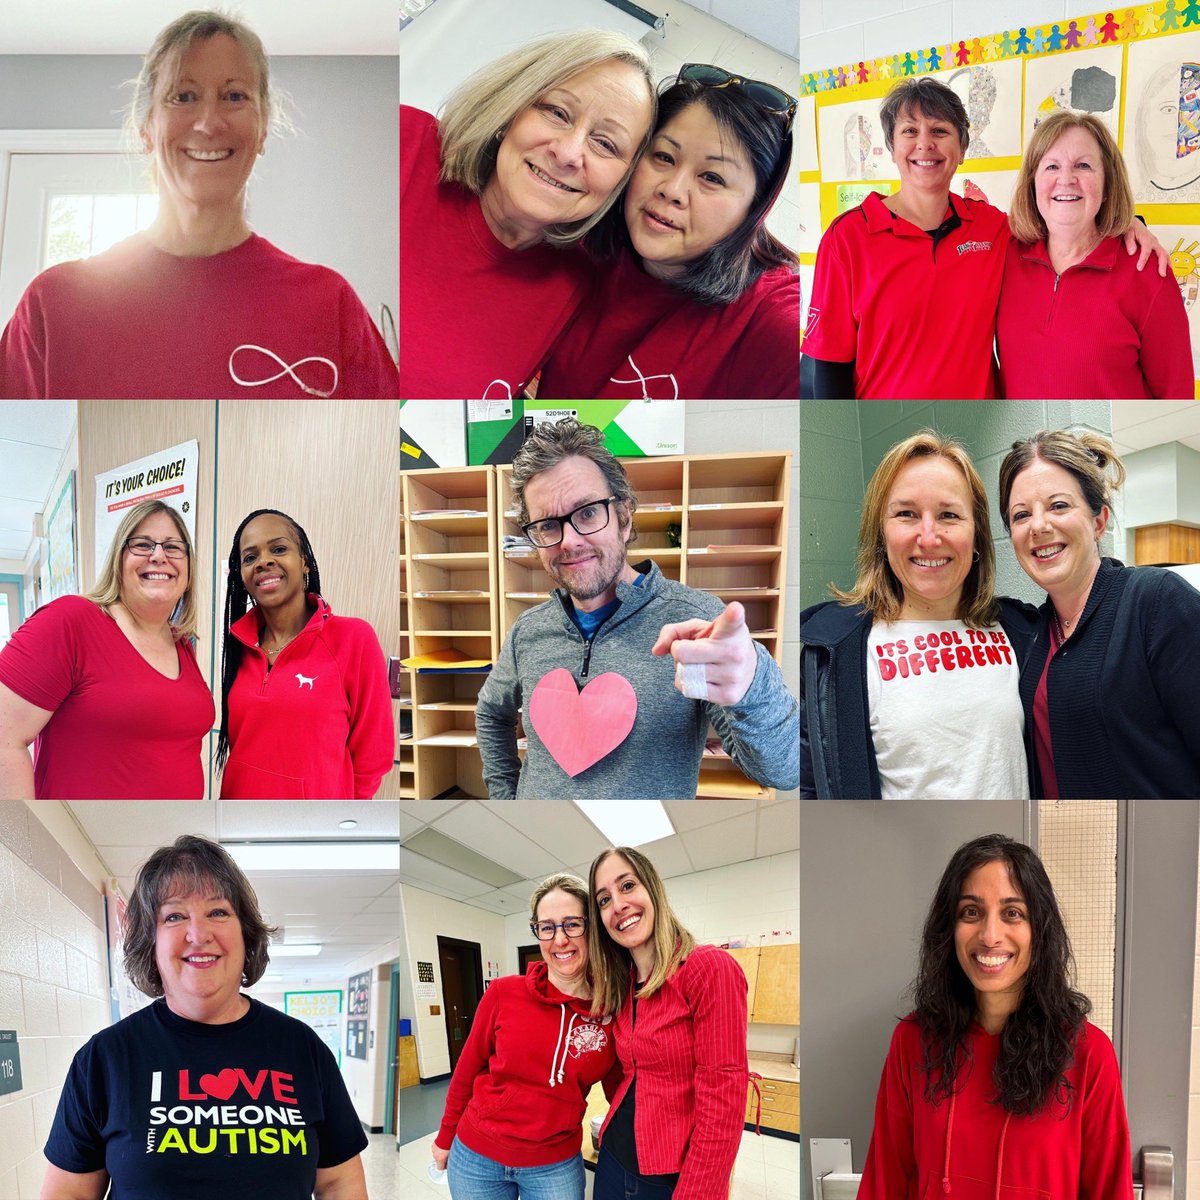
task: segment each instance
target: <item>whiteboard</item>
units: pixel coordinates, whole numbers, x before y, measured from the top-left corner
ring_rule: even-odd
[[[604,0],[435,0],[400,31],[400,102],[435,114],[452,90],[474,71],[512,49],[543,36],[577,29],[600,28],[623,32],[637,42],[653,31],[651,27]]]

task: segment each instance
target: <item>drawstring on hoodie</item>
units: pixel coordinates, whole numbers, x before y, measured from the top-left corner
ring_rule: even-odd
[[[951,1140],[955,1106],[955,1095],[950,1096],[949,1114],[946,1135],[942,1187],[943,1193],[948,1194],[952,1191],[949,1177]],[[997,1156],[994,1194],[995,1200],[1000,1199],[1004,1148],[1007,1130],[1011,1119],[1011,1114],[1006,1112],[1000,1136]]]
[[[566,1037],[563,1036],[563,1029],[566,1018],[567,1005],[560,1005],[560,1028],[552,1060],[550,1076],[547,1083],[553,1087],[564,1082],[565,1061],[568,1053],[573,1026],[578,1017],[578,1013],[572,1012],[570,1021],[566,1026]],[[559,1049],[560,1045],[562,1049],[560,1062]]]

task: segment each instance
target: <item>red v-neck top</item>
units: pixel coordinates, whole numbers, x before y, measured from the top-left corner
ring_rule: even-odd
[[[202,740],[214,723],[215,707],[189,642],[175,642],[181,672],[176,680],[168,679],[140,655],[113,619],[91,600],[73,595],[57,599],[37,610],[16,632],[0,654],[0,682],[33,705],[54,712],[34,743],[35,796],[39,799],[203,799]]]

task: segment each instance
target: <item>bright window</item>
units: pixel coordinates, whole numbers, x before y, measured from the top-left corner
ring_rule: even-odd
[[[118,242],[148,227],[157,215],[158,194],[122,194],[58,195],[49,197],[42,269],[70,260],[89,257],[102,252]]]

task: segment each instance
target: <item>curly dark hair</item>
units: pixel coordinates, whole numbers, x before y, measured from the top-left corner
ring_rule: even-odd
[[[1073,1060],[1075,1043],[1092,1005],[1085,995],[1071,988],[1072,950],[1050,881],[1039,857],[1028,846],[1000,834],[989,834],[961,845],[946,867],[931,904],[922,934],[919,971],[913,986],[915,1020],[921,1029],[924,1051],[925,1099],[933,1105],[953,1095],[959,1070],[969,1055],[965,1036],[976,1015],[976,993],[957,960],[955,937],[959,898],[966,879],[978,866],[1003,861],[1026,903],[1032,938],[1030,959],[1021,1001],[1004,1026],[993,1076],[997,1103],[1012,1115],[1033,1115],[1053,1100],[1070,1109],[1072,1087],[1064,1073]]]
[[[245,955],[242,979],[243,986],[251,986],[263,976],[269,961],[269,939],[278,929],[265,923],[252,885],[225,849],[211,840],[193,835],[181,835],[171,847],[158,848],[139,869],[123,921],[124,966],[128,978],[144,993],[155,998],[165,994],[156,959],[156,938],[159,908],[172,894],[216,894],[231,902],[241,926]]]

